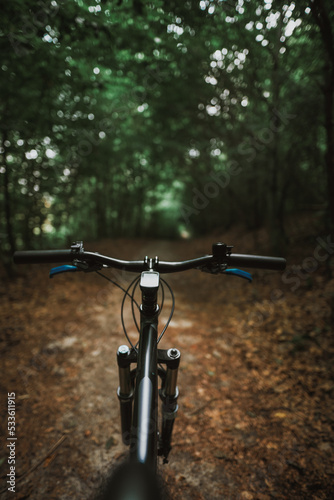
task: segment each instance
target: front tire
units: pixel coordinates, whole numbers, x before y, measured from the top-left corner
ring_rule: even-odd
[[[113,473],[111,477],[107,482],[102,493],[98,500],[168,500],[162,479],[149,469],[147,465],[140,463],[135,463],[127,462],[118,467]]]

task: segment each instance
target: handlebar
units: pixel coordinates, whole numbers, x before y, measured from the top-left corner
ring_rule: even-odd
[[[131,272],[139,273],[151,269],[162,273],[171,273],[185,271],[191,269],[198,269],[215,274],[219,272],[223,272],[228,266],[238,266],[250,268],[255,268],[277,270],[284,270],[286,266],[286,262],[285,258],[265,256],[231,253],[232,247],[228,246],[223,243],[215,243],[212,247],[212,255],[208,255],[189,260],[177,262],[160,261],[157,257],[154,259],[145,258],[144,260],[136,261],[128,261],[117,259],[92,252],[88,252],[84,250],[82,241],[72,245],[71,249],[59,250],[18,251],[14,253],[13,259],[15,263],[19,264],[54,263],[67,263],[72,262],[78,265],[83,270],[92,270],[96,268],[106,267],[120,269]]]
[[[19,264],[37,264],[61,262],[71,262],[75,256],[70,248],[65,250],[42,250],[16,251],[13,256],[14,263]]]

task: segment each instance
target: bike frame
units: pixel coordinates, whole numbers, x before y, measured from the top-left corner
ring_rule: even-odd
[[[166,463],[171,446],[171,439],[174,421],[176,416],[178,392],[177,385],[177,374],[180,358],[180,352],[176,349],[162,350],[157,348],[157,340],[159,307],[157,303],[157,295],[159,287],[159,273],[152,270],[141,273],[140,287],[142,294],[142,303],[140,307],[140,334],[138,352],[135,348],[131,350],[126,346],[121,346],[118,350],[117,355],[120,385],[117,392],[120,402],[123,442],[130,446],[130,461],[147,465],[151,469],[155,470],[157,466],[157,455],[163,455]],[[162,381],[160,396],[162,403],[162,429],[161,436],[158,443],[158,374]],[[131,372],[130,367],[131,363],[137,363],[137,368]],[[166,365],[167,370],[157,368],[160,363]]]
[[[163,333],[157,338],[159,309],[157,302],[159,286],[159,273],[171,273],[195,269],[214,274],[236,275],[251,281],[251,275],[239,269],[228,269],[229,266],[242,266],[262,269],[285,270],[286,262],[284,258],[232,253],[233,246],[220,242],[212,244],[212,254],[181,262],[173,262],[159,261],[158,256],[151,260],[147,257],[142,261],[124,261],[99,254],[85,251],[82,242],[76,242],[68,250],[15,251],[14,258],[15,263],[26,263],[71,262],[72,264],[51,269],[50,278],[59,273],[82,271],[86,272],[99,271],[103,268],[112,268],[121,269],[131,272],[141,273],[140,286],[142,294],[142,303],[140,307],[140,329],[139,347],[133,346],[131,350],[127,345],[120,346],[117,353],[117,359],[119,371],[119,385],[117,393],[120,402],[122,433],[123,442],[130,447],[130,461],[135,464],[143,464],[150,470],[155,470],[157,465],[157,456],[162,455],[166,464],[171,447],[171,440],[174,422],[178,410],[177,401],[178,397],[177,378],[180,359],[180,353],[177,349],[161,350],[157,345]],[[162,402],[162,427],[160,436],[158,432],[158,393]],[[161,380],[161,388],[158,392],[158,375]],[[137,364],[136,368],[131,371],[131,364]]]

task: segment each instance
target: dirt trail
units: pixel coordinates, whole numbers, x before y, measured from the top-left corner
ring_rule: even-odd
[[[294,291],[283,282],[279,273],[257,271],[252,286],[240,280],[190,271],[167,278],[175,293],[176,307],[172,323],[161,343],[161,347],[178,347],[182,354],[179,382],[180,390],[180,409],[175,426],[174,443],[169,464],[161,468],[173,498],[192,499],[316,499],[331,498],[333,487],[334,438],[333,433],[333,361],[334,345],[331,321],[334,286],[320,269]],[[1,285],[1,357],[5,375],[1,380],[1,414],[6,416],[7,392],[16,393],[17,445],[17,476],[16,494],[2,493],[1,498],[45,500],[92,499],[100,483],[114,465],[121,461],[126,451],[121,442],[117,389],[116,349],[124,342],[119,315],[123,293],[96,275],[63,275],[48,281],[48,266],[20,269],[18,277]],[[153,258],[157,253],[162,260],[178,260],[210,252],[211,238],[191,242],[135,241],[104,241],[86,248],[124,258],[140,258],[146,254]],[[1,489],[6,487],[7,453],[5,449],[6,419],[1,419]],[[246,239],[237,247],[240,252],[253,251],[252,244]],[[122,284],[130,283],[131,277],[114,273]],[[50,448],[64,436],[59,447],[49,455]],[[167,318],[170,301],[167,297],[163,318]],[[126,321],[130,326],[130,311],[126,312]]]

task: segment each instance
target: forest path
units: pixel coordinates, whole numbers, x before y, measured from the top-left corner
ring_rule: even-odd
[[[334,285],[320,272],[294,292],[282,282],[280,273],[257,271],[252,285],[232,277],[212,276],[194,270],[168,277],[176,298],[175,315],[160,347],[179,347],[182,356],[179,374],[180,400],[169,464],[160,468],[174,498],[201,500],[216,499],[329,498],[333,487],[333,360],[334,346],[330,320]],[[63,275],[48,281],[48,266],[20,268],[17,279],[1,284],[2,357],[6,375],[1,379],[1,412],[6,415],[6,392],[16,392],[17,444],[17,472],[20,476],[45,457],[43,463],[17,483],[17,495],[3,494],[3,498],[58,499],[92,499],[102,479],[126,454],[121,442],[117,388],[116,349],[124,342],[119,315],[123,292],[95,275]],[[138,240],[103,241],[86,248],[125,259],[159,255],[161,260],[179,260],[210,253],[212,238],[202,240],[174,242]],[[1,489],[6,487],[7,461],[3,452],[1,466]],[[55,452],[48,456],[48,450],[63,436],[67,437]],[[115,277],[124,285],[134,278],[115,272]],[[171,302],[167,295],[161,322],[167,318]],[[131,315],[127,308],[126,324],[131,325]],[[253,249],[239,245],[239,251],[247,252]],[[6,437],[6,428],[2,428],[1,437]]]

